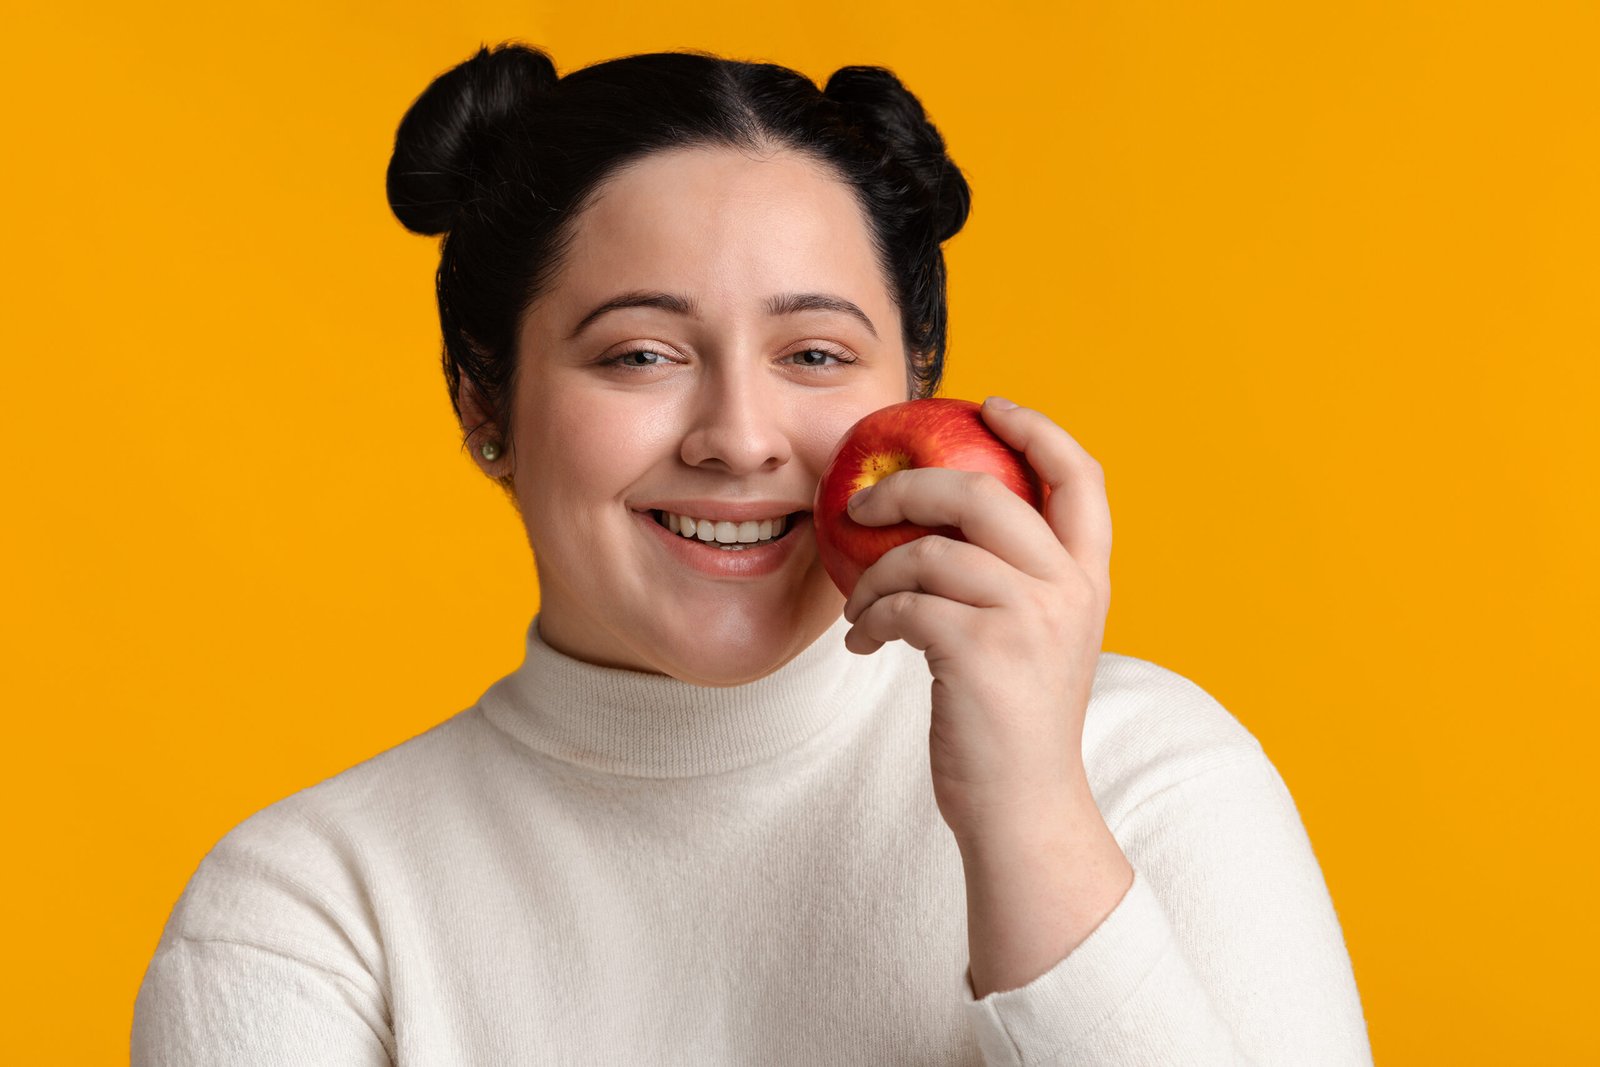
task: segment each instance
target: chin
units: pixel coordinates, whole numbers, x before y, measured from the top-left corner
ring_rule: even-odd
[[[791,610],[756,615],[738,611],[727,611],[719,619],[688,634],[678,631],[678,640],[668,640],[656,648],[665,654],[657,659],[657,669],[683,681],[702,686],[723,687],[746,684],[773,673],[809,646],[837,618],[843,603],[842,597],[830,613],[809,612],[799,616]]]
[[[670,662],[660,662],[659,669],[680,680],[696,685],[718,687],[742,685],[771,674],[806,645],[789,627],[776,632],[764,627],[761,633],[739,625],[698,632],[694,644],[673,649]]]

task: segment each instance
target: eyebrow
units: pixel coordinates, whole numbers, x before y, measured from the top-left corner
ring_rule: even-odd
[[[618,295],[600,304],[583,317],[566,339],[573,340],[598,318],[608,312],[632,307],[650,307],[699,318],[699,305],[691,298],[676,294],[657,291],[637,290]],[[843,313],[857,319],[876,340],[879,336],[869,317],[854,303],[841,297],[823,293],[784,293],[769,297],[764,305],[769,315],[780,316],[815,310]]]

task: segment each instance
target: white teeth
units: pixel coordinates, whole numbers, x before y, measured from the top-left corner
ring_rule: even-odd
[[[734,521],[701,519],[669,512],[663,512],[663,524],[669,530],[686,538],[697,538],[704,542],[722,544],[753,544],[773,539],[783,534],[787,524],[784,516],[763,520]]]

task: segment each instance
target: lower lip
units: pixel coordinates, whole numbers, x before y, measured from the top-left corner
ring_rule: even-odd
[[[810,514],[806,513],[791,521],[787,532],[780,538],[740,550],[727,550],[706,547],[707,543],[672,532],[655,520],[651,512],[635,512],[636,517],[677,561],[708,576],[731,578],[750,578],[763,576],[778,571],[797,550],[803,530],[810,522]]]

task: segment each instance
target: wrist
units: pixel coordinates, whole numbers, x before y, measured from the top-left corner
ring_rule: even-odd
[[[1029,794],[967,807],[963,819],[950,824],[959,850],[966,859],[977,859],[990,854],[1014,855],[1018,849],[1031,849],[1047,842],[1060,842],[1109,835],[1086,779],[1076,779],[1048,792]]]
[[[1076,799],[1051,811],[1036,811],[1034,819],[995,821],[959,842],[965,876],[971,982],[978,1000],[994,991],[1020,988],[1064,959],[1116,908],[1133,880],[1133,869],[1096,807]]]

